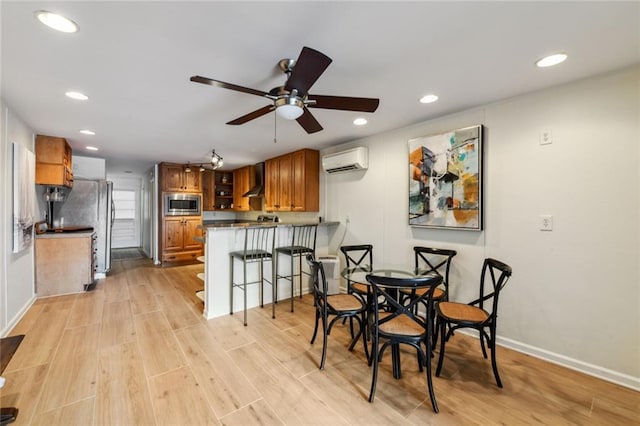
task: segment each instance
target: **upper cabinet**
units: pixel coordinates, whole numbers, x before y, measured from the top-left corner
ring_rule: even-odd
[[[161,163],[161,186],[163,192],[202,192],[202,177],[199,168],[193,167],[189,169],[187,166],[181,164]]]
[[[70,146],[65,138],[37,135],[35,147],[36,155],[36,184],[63,186],[73,188],[72,151]]]
[[[265,161],[265,210],[273,211],[312,212],[319,211],[319,151],[304,149]]]
[[[233,192],[234,210],[239,211],[248,211],[252,210],[250,200],[251,202],[251,197],[243,197],[243,195],[251,189],[255,183],[255,179],[254,166],[249,165],[233,171]]]
[[[215,171],[207,169],[202,172],[202,211],[210,211],[215,210],[215,197],[214,193],[215,189]]]

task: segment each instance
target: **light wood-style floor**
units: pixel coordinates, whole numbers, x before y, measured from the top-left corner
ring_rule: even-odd
[[[17,406],[20,411],[15,425],[182,425],[325,424],[330,425],[369,424],[547,424],[638,424],[640,420],[640,393],[503,348],[497,349],[504,389],[496,388],[489,362],[482,357],[477,340],[459,333],[450,340],[442,376],[434,379],[440,414],[434,414],[430,406],[423,373],[418,373],[414,351],[403,352],[403,379],[393,380],[387,355],[381,368],[375,403],[367,402],[371,371],[367,366],[360,343],[349,353],[347,326],[337,325],[330,339],[326,370],[318,370],[322,344],[309,345],[313,322],[312,298],[296,299],[296,313],[287,312],[289,303],[278,303],[276,321],[270,318],[270,308],[250,310],[248,327],[242,326],[242,314],[205,321],[201,314],[202,302],[194,296],[203,283],[194,276],[202,266],[161,268],[139,261],[115,261],[113,270],[92,292],[38,300],[11,333],[27,335],[3,375],[8,380],[1,392],[1,406]]]

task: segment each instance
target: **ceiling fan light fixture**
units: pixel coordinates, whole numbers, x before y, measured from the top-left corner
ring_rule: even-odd
[[[303,114],[304,110],[304,102],[298,97],[284,97],[277,99],[275,103],[276,109],[276,113],[281,117],[288,120],[295,120]]]

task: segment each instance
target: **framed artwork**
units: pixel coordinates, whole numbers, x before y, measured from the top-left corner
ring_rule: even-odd
[[[482,231],[482,175],[483,129],[482,124],[409,140],[409,225],[434,228]]]
[[[35,154],[25,148],[17,143],[13,143],[13,252],[18,253],[30,246],[33,238],[35,210]]]

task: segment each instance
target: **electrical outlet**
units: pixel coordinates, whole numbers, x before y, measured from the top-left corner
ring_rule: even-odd
[[[541,215],[539,216],[540,222],[540,230],[543,231],[552,231],[553,229],[553,216],[551,215]]]
[[[539,140],[540,145],[552,144],[553,141],[552,134],[551,130],[547,129],[543,129],[540,133],[540,142]]]

